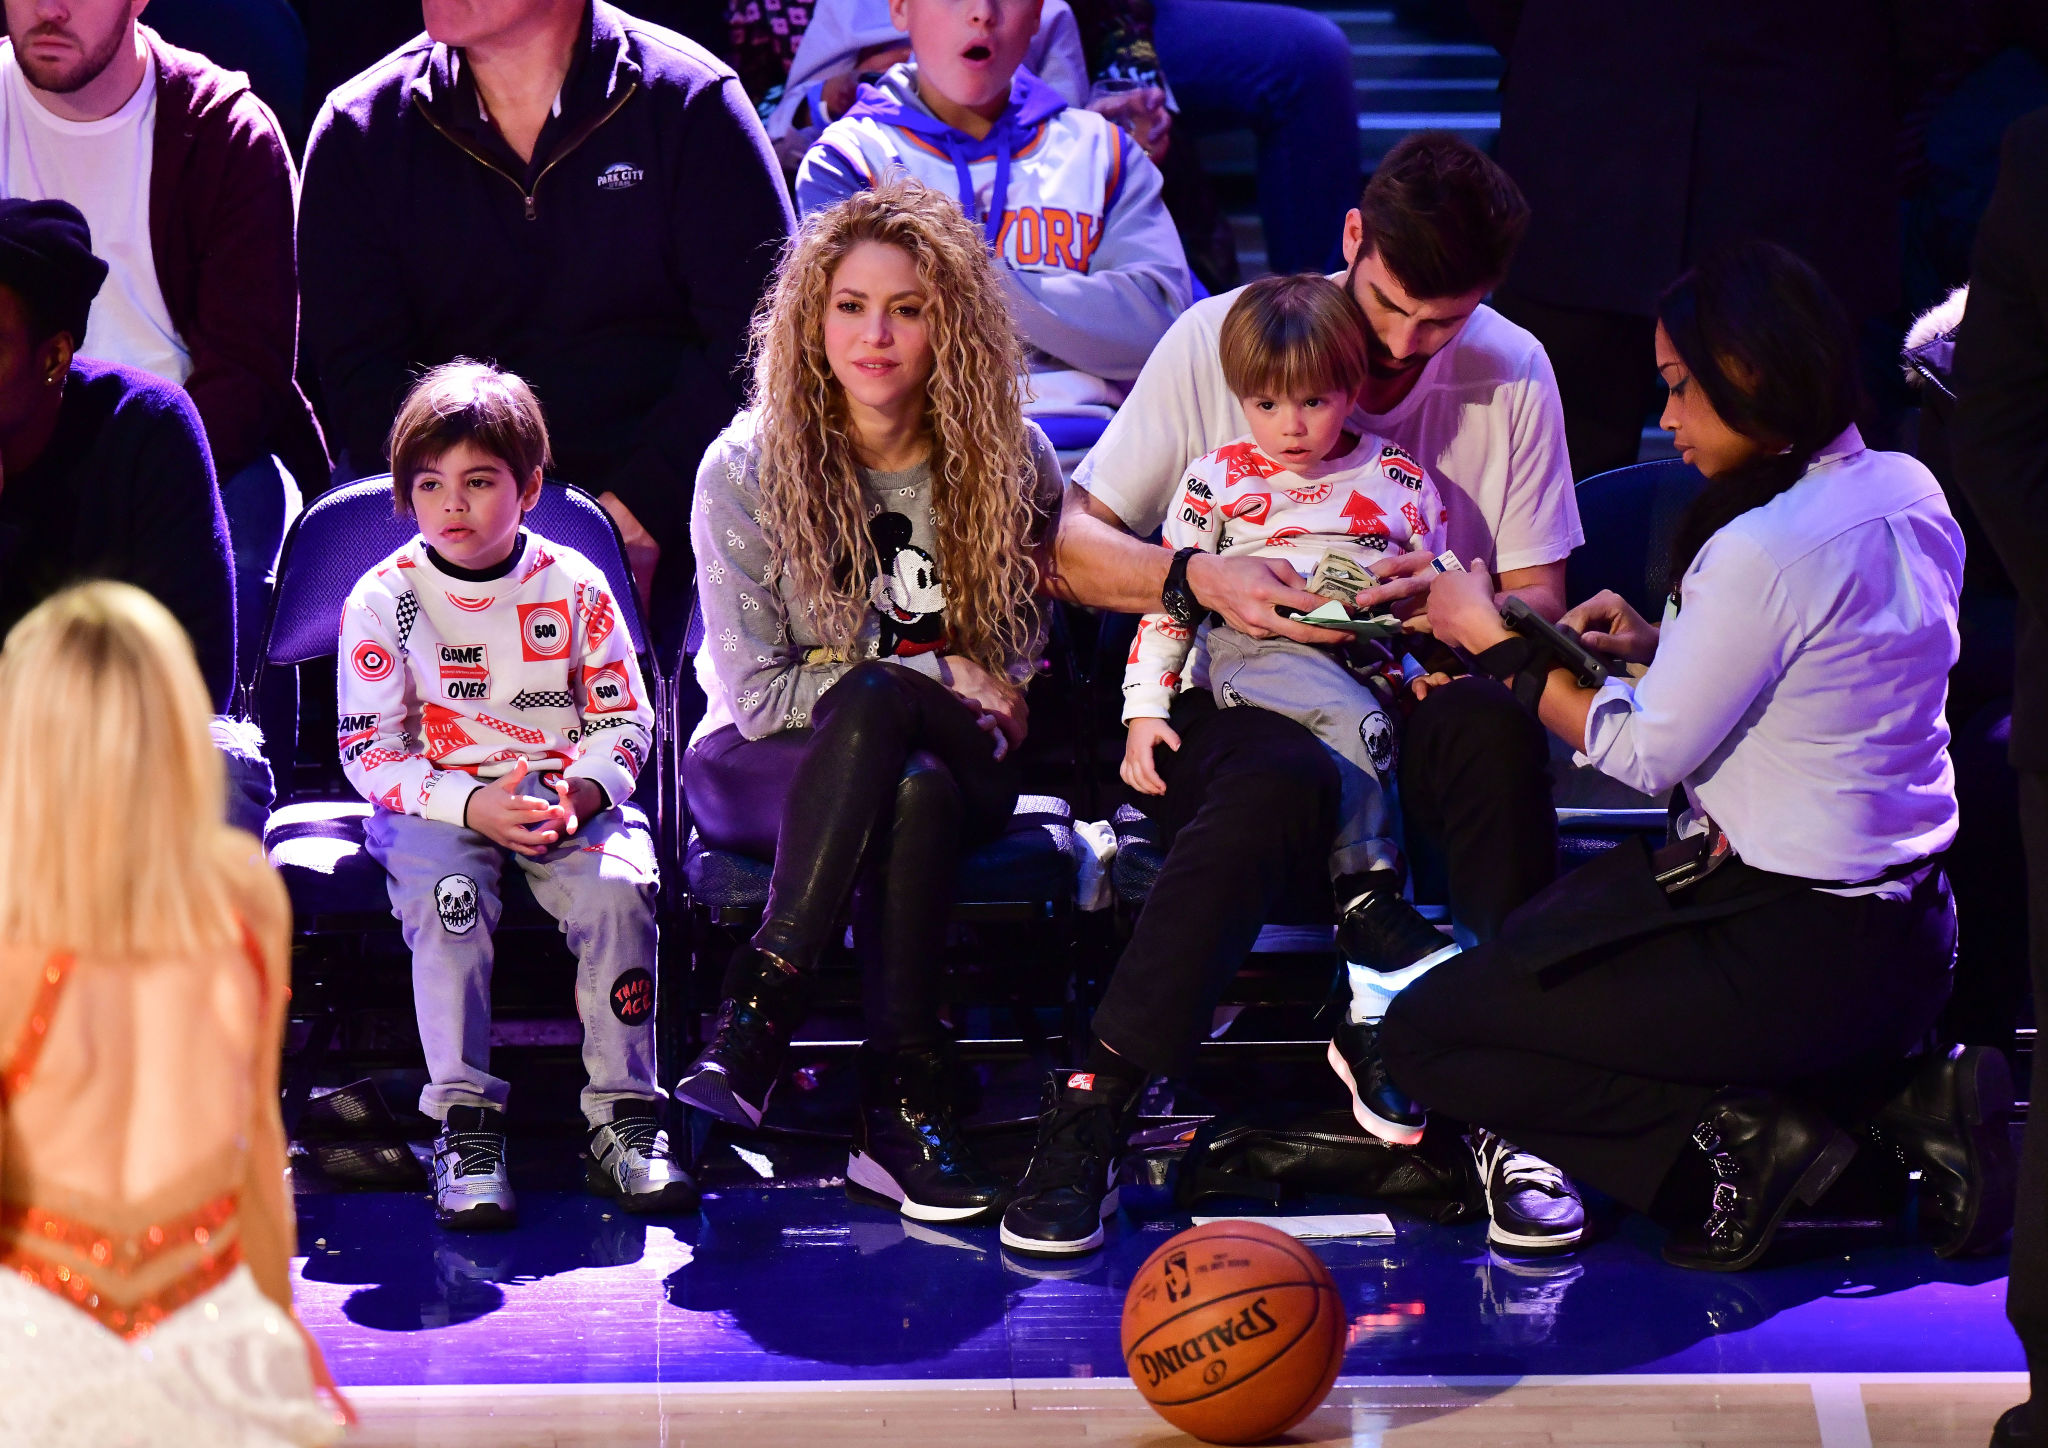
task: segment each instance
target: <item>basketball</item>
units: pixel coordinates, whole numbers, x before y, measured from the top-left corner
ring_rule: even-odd
[[[1125,1298],[1120,1339],[1127,1369],[1146,1400],[1170,1423],[1198,1438],[1220,1444],[1248,1444],[1268,1439],[1297,1424],[1324,1400],[1338,1375],[1346,1344],[1346,1320],[1334,1279],[1315,1253],[1294,1238],[1264,1224],[1238,1221],[1201,1225],[1172,1237],[1140,1267]]]

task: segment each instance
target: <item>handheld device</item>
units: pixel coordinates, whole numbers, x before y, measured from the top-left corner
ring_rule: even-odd
[[[1574,630],[1550,622],[1519,597],[1510,596],[1500,610],[1502,622],[1512,631],[1536,644],[1558,664],[1570,671],[1580,687],[1596,688],[1618,671],[1618,665],[1587,647]]]

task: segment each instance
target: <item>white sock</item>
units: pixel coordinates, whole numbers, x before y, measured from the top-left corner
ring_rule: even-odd
[[[1458,951],[1458,947],[1447,941],[1445,948],[1407,967],[1391,972],[1381,972],[1359,963],[1346,963],[1351,996],[1347,1019],[1353,1023],[1379,1023],[1396,994]]]

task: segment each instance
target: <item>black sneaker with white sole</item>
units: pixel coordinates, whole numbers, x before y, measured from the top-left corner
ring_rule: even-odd
[[[1339,900],[1340,917],[1336,932],[1337,949],[1347,962],[1385,973],[1403,970],[1437,957],[1447,958],[1460,948],[1419,913],[1397,888],[1391,884],[1365,890],[1349,901]],[[1365,878],[1392,878],[1391,872],[1377,871]]]
[[[1050,1078],[1047,1108],[1040,1117],[1037,1138],[1029,1167],[1002,1219],[999,1241],[1009,1251],[1034,1256],[1064,1256],[1093,1251],[1104,1242],[1103,1222],[1118,1210],[1117,1177],[1123,1145],[1139,1092],[1128,1102],[1119,1102],[1111,1092],[1094,1089],[1095,1076],[1085,1072],[1057,1072]]]
[[[1362,1128],[1389,1145],[1414,1146],[1421,1141],[1427,1121],[1424,1108],[1400,1091],[1388,1075],[1379,1044],[1377,1024],[1346,1020],[1337,1024],[1326,1053],[1330,1067],[1349,1089],[1353,1116]]]
[[[431,1172],[435,1214],[441,1226],[460,1231],[508,1229],[516,1224],[516,1203],[506,1167],[507,1144],[503,1113],[492,1107],[451,1106],[432,1148]]]
[[[1575,1188],[1559,1168],[1506,1142],[1494,1133],[1480,1129],[1473,1133],[1472,1144],[1490,1213],[1489,1243],[1509,1255],[1541,1255],[1572,1251],[1580,1244],[1585,1228],[1585,1210]]]
[[[955,1064],[951,1051],[934,1046],[887,1050],[863,1044],[858,1059],[860,1102],[847,1170],[848,1185],[894,1202],[903,1217],[920,1222],[963,1223],[1001,1210],[1011,1197],[1008,1182],[979,1161],[958,1125],[954,1088]]]

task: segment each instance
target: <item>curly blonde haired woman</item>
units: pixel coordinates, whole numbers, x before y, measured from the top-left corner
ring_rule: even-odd
[[[984,240],[949,196],[896,182],[811,215],[791,242],[755,323],[752,404],[705,454],[694,496],[692,529],[706,636],[696,664],[709,704],[683,765],[694,822],[707,845],[775,859],[764,924],[730,967],[714,1039],[677,1086],[679,1097],[729,1121],[757,1125],[807,1004],[812,973],[853,899],[868,1040],[861,1053],[861,1103],[848,1179],[924,1221],[963,1221],[999,1210],[1007,1187],[974,1159],[955,1123],[949,1045],[937,1011],[937,988],[955,861],[1005,827],[1017,794],[1016,750],[1027,728],[1023,696],[1042,637],[1038,559],[1057,511],[1062,479],[1050,443],[1021,413],[1019,348]]]
[[[0,655],[0,789],[14,818],[0,837],[0,1343],[0,1442],[47,1445],[151,1443],[156,1448],[317,1444],[338,1438],[344,1412],[317,1351],[293,1321],[289,1271],[294,1225],[277,1083],[288,982],[289,901],[253,838],[223,824],[224,770],[208,736],[211,705],[188,638],[166,609],[136,587],[100,581],[53,595],[13,628]]]

